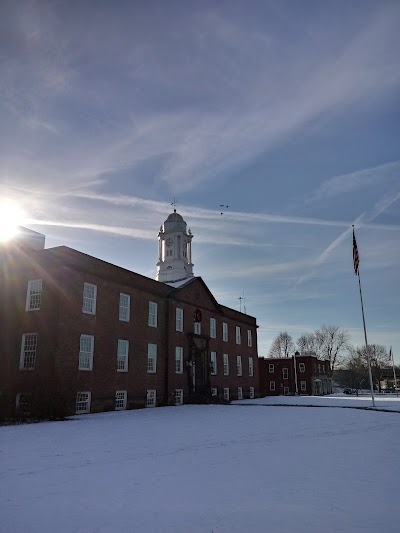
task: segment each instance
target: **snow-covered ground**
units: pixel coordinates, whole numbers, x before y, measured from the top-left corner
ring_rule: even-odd
[[[10,533],[105,532],[229,533],[256,532],[265,533],[378,532],[393,533],[399,531],[400,413],[345,409],[243,405],[236,403],[228,406],[183,406],[79,416],[69,421],[4,427],[0,427],[0,531]],[[310,404],[314,398],[264,398],[264,403],[306,401]],[[316,398],[317,403],[328,405],[339,397]],[[346,398],[342,401],[361,402],[355,398]],[[385,398],[385,403],[394,403],[395,398]]]

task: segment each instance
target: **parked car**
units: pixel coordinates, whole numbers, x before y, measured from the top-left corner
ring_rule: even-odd
[[[345,388],[344,390],[343,388],[343,393],[346,394],[351,394],[355,393],[355,390],[350,388]]]

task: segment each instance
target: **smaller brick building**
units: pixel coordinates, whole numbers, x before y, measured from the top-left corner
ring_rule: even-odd
[[[307,395],[324,395],[332,393],[332,373],[329,360],[324,360],[318,359],[315,353],[307,353],[301,354],[297,351],[293,356],[285,358],[259,358],[258,363],[259,367],[260,393],[261,396],[294,395],[292,394]]]

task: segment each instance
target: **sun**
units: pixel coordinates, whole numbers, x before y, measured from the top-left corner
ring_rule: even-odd
[[[9,200],[0,200],[0,242],[7,242],[15,236],[18,231],[18,227],[23,221],[24,217],[24,213],[22,209],[16,202]]]

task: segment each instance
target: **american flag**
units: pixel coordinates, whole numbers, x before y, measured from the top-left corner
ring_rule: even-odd
[[[354,272],[357,276],[359,273],[359,255],[358,251],[357,244],[354,231],[354,226],[353,228],[353,260]]]

